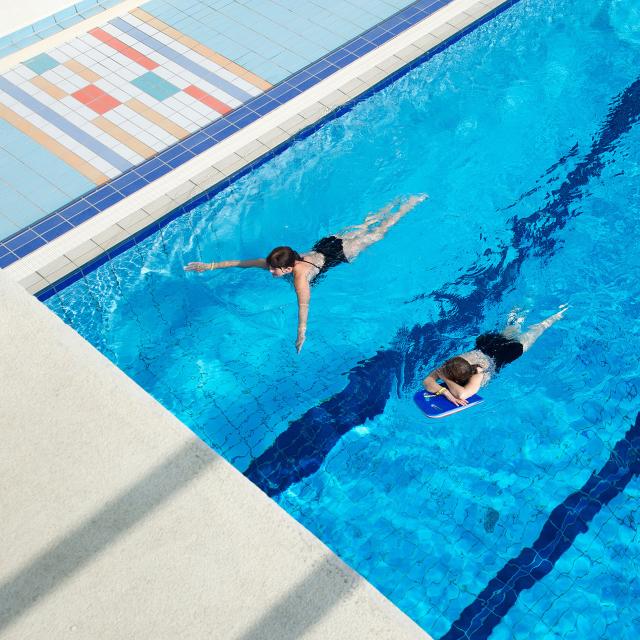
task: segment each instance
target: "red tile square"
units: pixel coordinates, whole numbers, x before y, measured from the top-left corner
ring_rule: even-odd
[[[121,104],[120,102],[95,85],[88,85],[72,94],[70,94],[80,102],[93,110],[97,113],[101,115],[116,107]]]

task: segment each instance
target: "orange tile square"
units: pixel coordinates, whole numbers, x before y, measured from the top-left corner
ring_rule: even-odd
[[[121,104],[120,102],[95,85],[88,85],[72,94],[70,94],[80,102],[90,108],[97,113],[102,115]]]

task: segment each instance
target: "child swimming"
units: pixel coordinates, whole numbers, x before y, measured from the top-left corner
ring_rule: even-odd
[[[480,335],[476,340],[475,349],[449,359],[427,376],[422,383],[428,392],[437,395],[444,395],[449,401],[458,406],[468,405],[467,399],[488,383],[493,373],[497,373],[503,366],[514,361],[527,351],[547,328],[562,318],[568,307],[564,304],[559,311],[541,322],[533,325],[525,332],[521,333],[518,327],[508,327],[501,332],[490,332]],[[437,383],[438,378],[445,382],[445,387]]]
[[[401,205],[396,200],[378,212],[367,217],[363,223],[339,233],[320,239],[308,252],[300,254],[289,246],[280,246],[273,249],[267,257],[247,260],[233,260],[217,262],[190,262],[183,268],[187,271],[200,272],[234,267],[245,268],[255,267],[267,270],[276,278],[292,274],[298,303],[298,316],[296,349],[299,353],[305,340],[311,291],[310,284],[316,278],[338,264],[351,262],[367,247],[382,239],[390,228],[398,222],[403,216],[426,198],[424,194],[410,196]]]

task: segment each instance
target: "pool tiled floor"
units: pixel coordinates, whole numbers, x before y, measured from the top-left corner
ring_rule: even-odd
[[[5,239],[99,185],[104,184],[224,115],[406,6],[407,0],[328,0],[324,2],[281,0],[152,0],[114,15],[55,46],[47,47],[47,39],[41,40],[41,50],[0,73],[0,127],[3,133],[0,144],[0,239]],[[62,18],[47,28],[58,34],[66,23]],[[92,11],[103,10],[115,3],[92,3]]]

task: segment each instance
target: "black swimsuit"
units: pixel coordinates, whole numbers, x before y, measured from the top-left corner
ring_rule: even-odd
[[[476,340],[476,348],[489,357],[492,358],[495,364],[496,371],[499,371],[503,366],[516,360],[524,353],[524,348],[521,342],[515,339],[508,337],[501,333],[493,332],[489,332],[479,336]]]
[[[312,247],[311,251],[321,253],[324,257],[324,263],[317,274],[316,278],[331,268],[339,264],[348,262],[343,250],[343,242],[341,238],[334,236],[328,236],[320,240]]]

